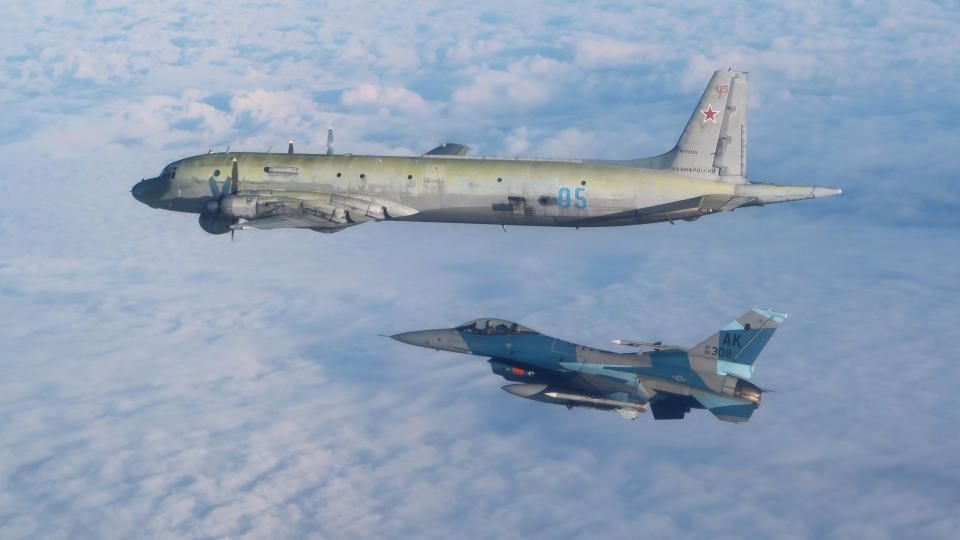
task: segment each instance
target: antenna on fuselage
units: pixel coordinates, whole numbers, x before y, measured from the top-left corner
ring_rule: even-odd
[[[294,145],[293,140],[289,140],[287,153],[289,154],[293,154],[294,152]]]
[[[328,127],[327,140],[327,146],[326,155],[333,155],[334,149],[333,151],[334,145],[334,135],[332,127]]]

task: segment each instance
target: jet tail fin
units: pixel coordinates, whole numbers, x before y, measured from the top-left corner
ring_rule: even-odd
[[[635,166],[658,169],[667,169],[681,175],[735,184],[747,183],[746,175],[746,73],[728,70],[714,73],[675,147],[663,155],[633,161]]]
[[[691,353],[717,359],[717,373],[734,375],[743,378],[750,378],[754,369],[754,364],[760,352],[772,336],[777,327],[785,320],[787,314],[766,309],[754,308],[691,349]]]

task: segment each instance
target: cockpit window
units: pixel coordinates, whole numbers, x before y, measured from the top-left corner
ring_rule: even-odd
[[[536,335],[539,333],[518,324],[505,320],[488,318],[489,319],[476,319],[458,327],[456,329],[463,332],[486,335]]]
[[[174,179],[177,167],[175,166],[168,166],[162,171],[161,176],[163,178]]]

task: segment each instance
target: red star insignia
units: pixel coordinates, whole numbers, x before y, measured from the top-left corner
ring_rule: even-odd
[[[720,112],[712,110],[712,104],[709,104],[707,110],[699,111],[705,115],[703,122],[706,123],[708,120],[716,123],[715,116]]]

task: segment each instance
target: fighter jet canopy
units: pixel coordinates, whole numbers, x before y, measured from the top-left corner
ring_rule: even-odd
[[[456,328],[459,331],[476,334],[497,335],[537,335],[540,333],[510,321],[492,318],[481,318],[466,323]]]

